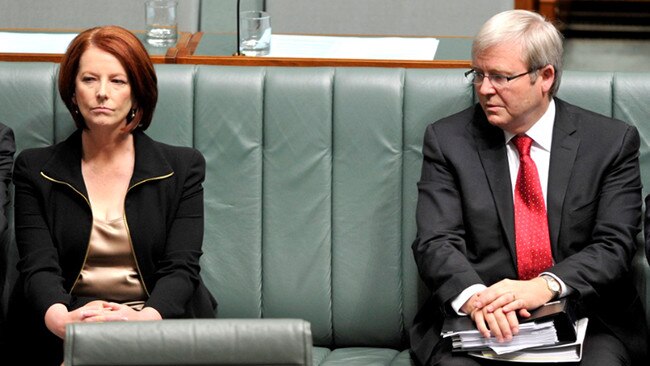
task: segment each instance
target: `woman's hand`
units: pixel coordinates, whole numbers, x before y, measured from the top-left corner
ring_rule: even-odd
[[[46,327],[54,334],[60,338],[65,339],[66,324],[77,322],[99,322],[122,321],[139,321],[162,320],[162,317],[158,311],[150,307],[146,307],[139,311],[135,310],[127,305],[99,300],[95,300],[73,311],[68,311],[66,306],[62,304],[54,304],[46,311],[45,318]]]
[[[150,307],[146,307],[139,311],[135,310],[127,305],[111,302],[104,302],[101,312],[89,311],[82,321],[89,322],[125,321],[137,321],[160,320],[163,318],[158,312],[158,311]]]
[[[65,339],[66,324],[84,321],[86,318],[95,316],[104,312],[104,309],[108,302],[102,301],[93,301],[78,309],[72,311],[68,311],[67,307],[60,303],[55,304],[49,307],[45,314],[44,320],[46,326],[50,331],[61,339]]]

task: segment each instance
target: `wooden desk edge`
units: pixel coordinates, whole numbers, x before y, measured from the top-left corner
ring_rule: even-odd
[[[33,53],[0,53],[0,62],[42,62],[61,63],[64,54]],[[151,62],[155,64],[171,63],[175,63],[175,55],[172,60],[169,58],[168,54],[166,55],[150,55]]]
[[[47,62],[60,63],[63,57],[63,54],[55,53],[14,53],[0,52],[0,61],[15,62]],[[165,63],[172,64],[176,63],[176,58],[180,51],[186,49],[193,35],[192,33],[186,32],[179,32],[179,37],[176,43],[176,45],[167,49],[164,55],[149,55],[153,63],[160,64]],[[9,31],[15,31],[26,30],[33,31],[36,29],[9,29]]]
[[[364,59],[346,59],[324,58],[291,58],[269,57],[227,56],[191,56],[179,55],[176,59],[176,64],[217,65],[240,66],[273,66],[296,67],[392,67],[415,68],[467,68],[471,67],[471,61],[467,60],[433,60],[429,61],[421,60],[386,60]]]

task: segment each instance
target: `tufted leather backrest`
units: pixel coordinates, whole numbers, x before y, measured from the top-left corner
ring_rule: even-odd
[[[315,346],[367,346],[406,347],[407,330],[426,291],[418,279],[410,247],[415,234],[416,183],[420,174],[422,138],[426,124],[474,104],[473,87],[463,78],[463,69],[343,68],[270,68],[218,66],[156,65],[159,79],[160,100],[148,134],[164,142],[200,148],[208,163],[205,187],[205,232],[202,276],[219,301],[219,318],[301,318],[310,321]],[[55,83],[58,65],[45,63],[0,63],[0,120],[14,129],[19,150],[32,146],[44,146],[63,139],[74,129],[72,120],[59,99]],[[558,95],[565,100],[636,125],[642,136],[641,161],[645,188],[650,187],[650,110],[643,98],[650,94],[650,74],[566,72]],[[639,285],[645,295],[648,266],[644,257],[638,257]],[[15,265],[15,248],[10,249],[10,269]]]

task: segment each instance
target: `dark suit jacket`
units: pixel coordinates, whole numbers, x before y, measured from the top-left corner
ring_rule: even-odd
[[[638,160],[639,134],[633,126],[590,112],[556,99],[556,114],[549,167],[547,209],[552,249],[555,265],[548,270],[561,278],[579,300],[581,315],[598,319],[624,342],[636,357],[643,357],[646,349],[646,335],[641,304],[630,273],[631,262],[636,250],[635,238],[640,231],[642,190]],[[430,290],[431,296],[417,314],[411,333],[412,352],[421,364],[434,364],[443,353],[450,350],[449,342],[441,342],[439,334],[443,317],[452,311],[448,303],[471,284],[481,283],[488,286],[505,278],[517,279],[512,190],[503,131],[489,124],[480,106],[477,105],[427,126],[423,149],[424,155],[417,210],[417,237],[412,247],[420,275]]]
[[[0,346],[2,343],[2,334],[4,331],[4,315],[6,310],[4,307],[4,299],[3,295],[7,272],[8,247],[10,238],[7,231],[8,225],[7,212],[10,207],[10,195],[9,186],[11,182],[11,176],[13,164],[13,159],[15,151],[15,143],[13,130],[0,122]]]
[[[92,222],[92,214],[81,172],[81,132],[77,131],[62,143],[44,148],[25,150],[17,157],[14,170],[15,198],[15,227],[19,256],[19,278],[10,302],[9,315],[15,334],[24,334],[33,349],[42,350],[32,336],[43,329],[43,318],[47,308],[56,303],[63,303],[73,310],[94,299],[74,297],[69,293],[84,263]],[[159,311],[163,318],[215,317],[216,301],[202,283],[199,264],[203,237],[203,182],[205,174],[205,159],[196,149],[176,147],[156,142],[141,132],[134,132],[135,154],[135,167],[125,202],[125,215],[137,262],[148,296],[145,306],[150,306]],[[28,332],[27,324],[34,325]]]
[[[650,193],[645,198],[645,208],[644,223],[644,227],[645,247],[646,258],[650,263]]]

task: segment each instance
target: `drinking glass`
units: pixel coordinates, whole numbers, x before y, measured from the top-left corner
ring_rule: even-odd
[[[271,33],[270,13],[263,11],[245,11],[240,14],[241,40],[240,38],[240,50],[242,54],[250,56],[261,56],[269,54],[271,45]]]
[[[145,2],[145,14],[146,38],[148,43],[155,46],[168,46],[174,44],[177,39],[177,21],[176,16],[178,4],[176,0],[149,0]]]

